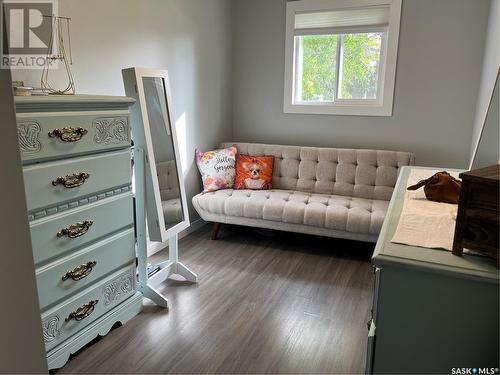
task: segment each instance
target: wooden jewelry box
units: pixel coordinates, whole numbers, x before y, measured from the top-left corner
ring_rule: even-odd
[[[494,165],[488,167],[462,173],[458,176],[462,179],[462,186],[459,203],[455,231],[454,242],[452,251],[454,255],[462,256],[464,248],[470,249],[483,255],[489,257],[496,259],[497,264],[497,268],[500,268],[499,257],[499,217],[500,213],[499,206],[500,182],[500,165]]]

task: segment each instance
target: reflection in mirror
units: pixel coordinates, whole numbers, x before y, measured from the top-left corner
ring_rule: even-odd
[[[178,167],[175,156],[174,143],[172,138],[171,123],[168,112],[168,107],[165,91],[164,79],[160,77],[142,77],[148,117],[150,129],[158,182],[165,225],[167,230],[184,220],[184,214],[181,199],[179,186]]]
[[[500,130],[499,132],[500,122],[499,109],[500,103],[499,88],[500,84],[499,80],[500,75],[497,75],[497,78],[493,93],[485,120],[480,136],[470,170],[472,170],[489,166],[499,163],[500,157]]]

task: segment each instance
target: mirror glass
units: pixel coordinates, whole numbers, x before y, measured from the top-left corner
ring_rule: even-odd
[[[174,144],[169,113],[164,79],[160,77],[142,77],[149,124],[150,129],[158,183],[160,191],[162,209],[164,218],[165,226],[167,230],[184,220],[184,215],[179,186],[178,167],[175,155]]]
[[[500,84],[498,75],[489,107],[476,151],[471,168],[472,170],[489,166],[499,163],[500,155],[500,138],[499,125],[500,121],[499,110],[500,99],[499,92],[499,88]]]

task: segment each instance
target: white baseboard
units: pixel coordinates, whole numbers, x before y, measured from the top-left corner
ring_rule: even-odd
[[[190,223],[189,227],[179,233],[179,239],[181,239],[192,233],[208,223],[200,218]],[[150,243],[148,239],[148,244],[147,255],[148,257],[161,251],[168,248],[168,241],[163,243],[159,242],[151,242]]]

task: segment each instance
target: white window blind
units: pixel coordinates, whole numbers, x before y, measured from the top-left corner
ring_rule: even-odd
[[[347,8],[334,10],[297,13],[295,15],[295,35],[305,35],[314,32],[315,34],[321,31],[325,34],[334,33],[354,27],[366,27],[370,26],[385,27],[389,25],[389,6],[371,6],[373,7],[355,8]]]

